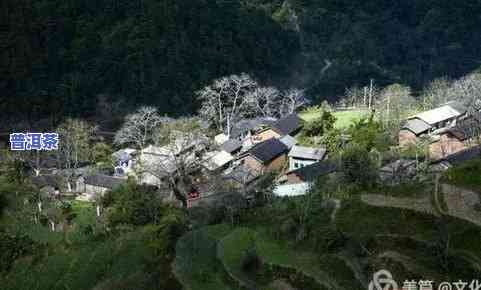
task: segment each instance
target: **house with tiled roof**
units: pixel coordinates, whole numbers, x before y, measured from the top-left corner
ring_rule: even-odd
[[[255,145],[249,150],[239,159],[241,164],[242,164],[251,170],[263,173],[282,170],[287,164],[287,159],[288,147],[278,139],[272,138],[260,143]]]
[[[88,195],[92,195],[103,194],[107,191],[115,188],[126,182],[126,179],[100,174],[95,174],[84,177],[83,181],[84,187],[83,192]]]
[[[327,150],[323,147],[310,147],[294,145],[291,149],[288,155],[289,159],[289,170],[293,170],[313,164],[322,160],[326,157]]]
[[[331,160],[322,160],[324,161],[317,162],[307,166],[296,168],[298,169],[291,170],[286,173],[287,183],[291,184],[300,183],[311,183],[315,181],[319,176],[327,175],[333,173],[338,169],[338,165],[335,161]]]
[[[463,104],[453,101],[434,109],[422,112],[410,117],[405,121],[400,129],[399,136],[399,144],[403,146],[411,144],[415,144],[418,137],[435,132],[440,129],[447,128],[455,126],[457,121],[465,119],[467,116],[467,109]]]
[[[270,127],[260,131],[252,137],[253,142],[256,143],[262,142],[272,138],[280,138],[287,135],[293,136],[297,134],[302,128],[303,122],[298,115],[294,113],[280,119],[273,123]]]

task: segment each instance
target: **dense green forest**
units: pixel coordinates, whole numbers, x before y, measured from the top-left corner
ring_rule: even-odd
[[[100,102],[113,103],[124,109],[136,107],[140,104],[154,104],[164,113],[177,115],[193,113],[197,107],[193,93],[217,77],[245,71],[263,82],[275,85],[304,88],[314,100],[334,99],[348,87],[356,84],[363,85],[374,79],[379,86],[397,82],[420,88],[428,82],[440,76],[457,77],[477,69],[481,57],[481,3],[476,0],[455,1],[445,0],[406,0],[400,1],[374,0],[100,0],[5,0],[0,3],[0,106],[3,118],[13,115],[29,120],[50,116],[55,121],[63,116],[93,115]]]

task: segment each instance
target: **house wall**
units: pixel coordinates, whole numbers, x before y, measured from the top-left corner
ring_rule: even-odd
[[[251,138],[253,143],[258,143],[274,138],[280,138],[281,136],[281,135],[271,129],[269,129],[264,131],[263,131],[256,134]]]
[[[85,185],[85,192],[88,194],[94,195],[97,194],[104,194],[107,190],[108,192],[108,188],[105,188],[97,186],[86,184]]]
[[[434,160],[438,160],[446,157],[455,153],[463,150],[468,147],[461,141],[456,138],[450,134],[444,134],[440,136],[440,140],[436,142],[429,145],[430,159]]]
[[[81,177],[77,179],[75,187],[75,191],[79,192],[81,193],[86,192],[86,185],[84,181],[84,177]]]
[[[289,173],[287,174],[286,175],[287,179],[287,183],[290,184],[301,183],[305,181],[298,175],[294,173]]]
[[[242,159],[243,164],[249,168],[249,169],[260,172],[263,172],[265,167],[264,166],[264,165],[255,158],[249,155]]]
[[[287,160],[287,156],[286,154],[282,154],[267,164],[263,164],[260,162],[255,158],[249,155],[242,159],[245,166],[247,166],[249,169],[257,171],[263,173],[282,170],[286,164]]]
[[[286,154],[282,154],[270,162],[266,167],[266,172],[279,171],[280,171],[286,167],[288,159]]]
[[[303,167],[316,163],[319,160],[302,159],[291,157],[289,157],[289,171],[290,171]]]
[[[399,145],[402,147],[406,146],[413,145],[416,143],[417,137],[414,133],[408,130],[400,130],[398,137],[399,137]]]

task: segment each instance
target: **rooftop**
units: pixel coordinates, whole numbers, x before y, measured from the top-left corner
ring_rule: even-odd
[[[427,131],[432,128],[429,124],[422,120],[418,118],[414,118],[406,121],[402,128],[402,129],[406,129],[412,132],[417,135],[418,135]]]
[[[298,116],[297,114],[291,114],[279,120],[272,125],[272,129],[281,134],[282,135],[287,135],[293,133],[294,133],[299,130],[302,126],[302,121]]]
[[[284,153],[288,151],[288,147],[282,142],[275,138],[270,139],[265,141],[257,144],[249,150],[249,154],[250,154],[263,163],[266,163],[274,159]]]
[[[118,178],[106,175],[96,174],[97,175],[92,175],[85,177],[85,184],[97,186],[111,189],[116,187],[120,185],[126,181],[125,179]]]
[[[289,153],[289,157],[305,159],[317,160],[321,160],[325,157],[326,153],[326,149],[321,147],[322,148],[318,148],[299,146],[295,145],[295,147],[294,145]]]
[[[293,137],[289,135],[286,135],[279,139],[279,140],[290,149],[295,145],[297,144],[297,140]]]
[[[454,103],[449,103],[437,108],[417,114],[411,118],[417,118],[423,121],[432,126],[443,121],[451,119],[462,115],[466,111],[457,111],[461,107],[453,104]]]
[[[35,176],[31,178],[32,183],[37,187],[40,188],[44,187],[49,186],[56,188],[57,188],[61,187],[59,186],[61,182],[61,177],[60,177],[56,175],[42,175],[38,176]]]
[[[230,179],[235,181],[241,184],[245,185],[255,180],[259,175],[257,172],[250,170],[247,168],[243,166],[239,166],[235,168],[229,173],[224,176],[225,179]]]
[[[444,160],[449,162],[450,164],[457,165],[476,158],[479,158],[481,152],[480,147],[481,146],[475,146],[465,150],[452,154],[445,158]]]
[[[326,161],[321,161],[289,172],[289,174],[295,174],[303,180],[307,182],[312,182],[316,180],[319,176],[328,174],[332,173],[336,171],[338,166],[334,161],[330,160],[324,160]]]
[[[242,147],[242,141],[240,140],[235,139],[231,139],[229,140],[228,140],[221,145],[221,149],[226,152],[231,154],[241,149]]]
[[[217,151],[215,152],[210,152],[206,154],[204,166],[208,169],[210,170],[214,170],[223,166],[230,162],[234,159],[232,155],[230,153],[223,151]]]
[[[252,130],[260,129],[264,127],[270,126],[276,122],[276,118],[264,117],[258,117],[260,118],[247,119],[243,119],[239,121],[234,124],[232,130],[231,128],[230,137],[232,138],[236,138],[242,135],[246,132]]]

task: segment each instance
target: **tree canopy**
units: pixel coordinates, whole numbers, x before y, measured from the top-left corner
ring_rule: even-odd
[[[141,0],[137,1],[81,0],[5,0],[0,5],[1,25],[0,42],[3,48],[0,54],[0,82],[2,118],[9,119],[19,118],[32,123],[41,117],[48,116],[53,124],[64,116],[93,115],[99,103],[122,101],[122,106],[117,105],[115,110],[131,110],[142,104],[159,106],[162,114],[182,115],[194,113],[200,106],[193,93],[219,77],[245,72],[271,85],[282,88],[295,86],[306,89],[307,96],[332,100],[341,95],[346,87],[367,85],[373,78],[380,87],[393,83],[401,83],[418,90],[431,81],[445,75],[456,78],[478,69],[481,52],[475,44],[481,43],[481,4],[475,0],[461,1],[438,0],[422,1],[410,0],[395,2],[384,0],[328,0],[324,1],[304,0],[241,0],[221,1],[193,0]]]

